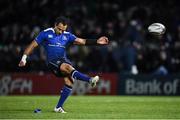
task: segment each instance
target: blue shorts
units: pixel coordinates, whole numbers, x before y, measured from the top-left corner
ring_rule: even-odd
[[[62,63],[66,63],[72,65],[70,61],[67,59],[65,58],[62,58],[58,59],[52,60],[48,62],[48,67],[53,73],[54,74],[58,77],[67,77],[68,75],[64,73],[61,71],[60,72],[60,67]]]

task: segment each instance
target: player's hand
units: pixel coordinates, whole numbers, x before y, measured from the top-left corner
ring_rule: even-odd
[[[20,67],[24,67],[26,64],[26,62],[21,60],[18,65]]]
[[[101,37],[97,40],[97,44],[103,45],[107,45],[109,42],[108,38],[104,36],[102,37]]]
[[[22,57],[22,58],[18,65],[20,67],[24,67],[26,64],[27,55],[24,54]]]

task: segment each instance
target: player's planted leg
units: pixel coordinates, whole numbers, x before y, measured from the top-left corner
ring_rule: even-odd
[[[63,113],[68,113],[66,112],[65,112],[63,108],[62,107],[56,108],[55,106],[54,111],[56,112]]]
[[[66,113],[63,108],[63,105],[66,100],[68,97],[69,96],[70,96],[72,89],[72,87],[71,87],[73,83],[72,82],[70,79],[71,78],[65,78],[65,85],[62,89],[61,92],[61,96],[56,107],[54,109],[55,112]]]

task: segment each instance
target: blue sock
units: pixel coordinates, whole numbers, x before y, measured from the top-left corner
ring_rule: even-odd
[[[78,70],[74,70],[71,75],[72,77],[72,78],[83,81],[88,82],[90,81],[91,77],[88,76],[82,73],[77,71]]]
[[[72,89],[72,87],[66,85],[62,88],[61,95],[61,96],[56,107],[57,108],[62,107],[64,103],[68,97],[71,93]]]

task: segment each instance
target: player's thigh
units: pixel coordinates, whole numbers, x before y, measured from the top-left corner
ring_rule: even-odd
[[[60,67],[62,63],[54,61],[52,61],[48,63],[48,67],[56,77],[66,77],[70,75],[68,74],[67,74],[64,72],[60,71]]]
[[[62,63],[60,66],[60,71],[64,72],[65,73],[69,74],[75,69],[72,67],[73,66],[67,63]]]

